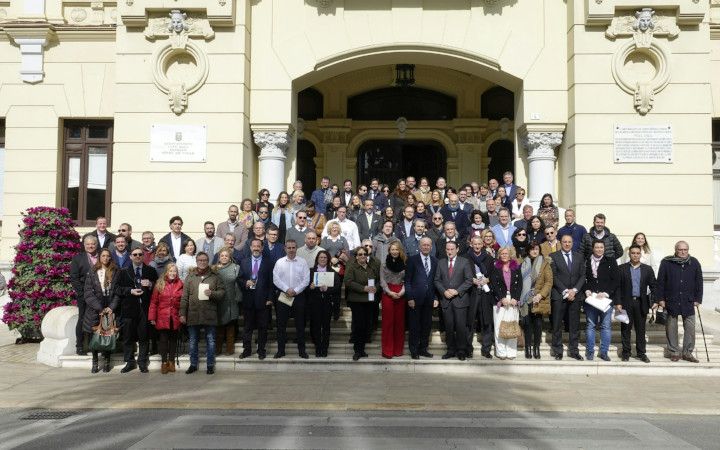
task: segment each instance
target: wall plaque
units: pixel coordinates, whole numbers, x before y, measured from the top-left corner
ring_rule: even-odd
[[[200,126],[188,125],[151,125],[151,132],[150,155],[150,162],[206,162],[207,154],[207,130],[205,125]]]
[[[614,131],[614,163],[621,163],[645,162],[660,163],[672,163],[673,159],[672,134],[672,129],[670,125],[616,125]]]

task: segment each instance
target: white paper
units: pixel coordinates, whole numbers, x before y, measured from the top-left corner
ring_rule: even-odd
[[[595,308],[603,312],[607,312],[611,307],[612,300],[606,297],[604,298],[599,298],[596,293],[592,293],[590,296],[585,299],[585,302]]]
[[[294,297],[288,296],[285,292],[281,292],[279,295],[278,300],[282,303],[287,305],[288,306],[292,306],[294,301]]]
[[[209,296],[205,295],[205,290],[211,289],[208,283],[200,283],[198,286],[198,300],[200,300],[204,301],[209,300]]]
[[[313,282],[316,287],[320,286],[324,286],[330,288],[334,287],[334,272],[315,272],[314,276],[314,280]]]
[[[368,286],[370,287],[374,287],[375,285],[375,280],[373,279],[368,279]],[[369,293],[368,294],[368,300],[370,301],[374,301],[375,294],[371,292]]]
[[[612,320],[615,321],[627,324],[629,324],[629,317],[626,310],[622,310],[618,312],[617,310],[613,310],[613,315]]]

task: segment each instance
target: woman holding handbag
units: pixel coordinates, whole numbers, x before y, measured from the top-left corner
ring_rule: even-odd
[[[177,350],[178,332],[181,324],[179,316],[180,302],[184,285],[179,276],[178,269],[175,263],[168,263],[164,275],[157,282],[153,290],[148,315],[148,319],[158,332],[158,351],[162,359],[161,373],[175,372],[175,362]]]
[[[552,270],[548,258],[543,258],[540,252],[540,245],[533,241],[528,245],[528,255],[523,262],[521,267],[522,281],[522,292],[520,297],[522,304],[519,312],[524,331],[525,345],[525,359],[533,358],[540,359],[540,345],[543,316],[549,316],[551,309],[549,296],[553,283]]]
[[[113,260],[111,252],[107,249],[102,249],[95,264],[85,282],[84,299],[86,306],[83,322],[83,331],[87,336],[89,341],[101,325],[102,316],[108,315],[111,321],[109,325],[114,328],[114,318],[113,311],[118,307],[119,299],[115,294],[118,276],[120,271]],[[91,373],[99,373],[99,350],[92,350],[92,364]],[[111,368],[110,363],[111,351],[103,351],[104,363],[103,372],[109,372]]]
[[[496,356],[500,359],[514,359],[517,354],[517,339],[520,334],[518,306],[521,306],[522,280],[520,265],[511,255],[509,246],[498,249],[498,257],[494,265],[494,269],[491,276],[491,289],[496,300],[496,306],[494,312],[495,338]]]

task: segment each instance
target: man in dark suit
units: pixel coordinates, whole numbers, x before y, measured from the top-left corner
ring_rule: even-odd
[[[370,183],[369,189],[366,198],[373,200],[375,210],[381,210],[387,203],[387,199],[386,197],[379,188],[379,181],[377,178],[373,178]]]
[[[585,261],[582,254],[572,251],[573,241],[572,236],[566,235],[561,238],[561,250],[550,254],[553,277],[553,287],[551,293],[551,301],[553,333],[551,354],[557,360],[561,360],[563,356],[562,331],[563,320],[567,312],[567,323],[569,331],[569,356],[577,360],[584,360],[578,350],[580,313],[580,307],[584,297],[583,288],[586,280],[585,275]]]
[[[457,194],[451,194],[448,195],[448,204],[442,207],[440,211],[445,222],[451,221],[451,222],[455,223],[459,236],[463,237],[470,225],[469,215],[464,211],[460,209],[459,202]]]
[[[122,332],[125,366],[120,372],[125,373],[138,367],[142,373],[148,373],[148,362],[150,327],[148,320],[148,313],[152,290],[158,278],[156,270],[149,266],[143,264],[143,253],[141,249],[136,249],[131,252],[131,266],[121,270],[118,281],[117,294],[120,300]],[[136,364],[134,353],[136,342],[139,348],[137,362]]]
[[[379,215],[375,213],[374,201],[368,198],[364,200],[363,204],[364,208],[364,212],[358,215],[356,222],[358,229],[358,231],[361,241],[367,239],[371,239],[378,234],[381,224],[381,220]]]
[[[470,288],[473,284],[473,273],[472,266],[469,260],[463,257],[458,257],[458,244],[453,241],[445,243],[445,250],[447,257],[439,262],[435,277],[435,286],[441,299],[440,303],[442,309],[446,332],[447,353],[442,358],[447,359],[457,356],[460,361],[465,360],[467,353],[467,312],[469,305]]]
[[[451,222],[445,222],[444,227],[444,235],[437,240],[435,245],[437,254],[435,255],[439,259],[446,258],[445,250],[446,248],[446,243],[452,241],[458,243],[458,254],[465,254],[467,250],[467,245],[463,239],[458,234],[455,223]]]
[[[408,314],[409,340],[408,345],[412,359],[417,359],[421,356],[430,358],[434,356],[428,352],[429,337],[432,324],[432,309],[439,304],[434,284],[435,275],[437,271],[438,261],[433,255],[432,249],[433,243],[429,237],[422,237],[419,242],[419,253],[408,258],[405,274],[405,294],[408,301]]]
[[[477,319],[478,325],[477,329],[481,332],[482,345],[481,350],[482,356],[488,359],[492,358],[490,351],[494,338],[494,326],[493,309],[495,305],[495,299],[488,285],[490,276],[494,268],[494,260],[491,255],[483,250],[482,238],[475,236],[471,239],[471,247],[464,255],[473,263],[474,275],[473,282],[474,286],[471,292],[468,311],[468,357],[473,355],[473,347],[472,343]]]
[[[104,248],[108,248],[108,247],[112,241],[113,243],[115,239],[115,235],[108,231],[107,232],[108,220],[106,217],[101,216],[96,219],[96,229],[89,233],[84,236],[90,235],[94,236],[98,241],[98,250]]]
[[[267,331],[273,291],[272,274],[274,262],[271,258],[263,254],[263,243],[257,239],[253,239],[250,244],[251,255],[243,259],[240,264],[240,268],[236,282],[243,292],[243,300],[242,304],[245,323],[243,338],[243,351],[239,358],[244,359],[252,355],[252,338],[254,330],[258,329],[258,358],[261,360],[266,358]]]
[[[426,228],[426,220],[417,218],[413,226],[413,233],[403,241],[403,243],[405,250],[406,256],[409,257],[416,255],[420,252],[420,241],[423,237],[427,237],[425,232]],[[435,255],[436,251],[434,242],[433,241],[431,249],[432,254]]]
[[[412,235],[413,231],[413,226],[416,219],[415,212],[415,208],[412,206],[405,206],[403,209],[403,214],[395,228],[395,236],[402,242],[404,242],[406,238]]]
[[[98,242],[96,237],[89,234],[83,238],[84,251],[74,256],[71,263],[70,270],[70,280],[76,294],[76,300],[78,308],[78,320],[75,331],[76,337],[76,351],[77,355],[86,355],[84,348],[84,336],[82,328],[83,320],[85,313],[84,288],[86,275],[92,268],[97,261],[97,254]]]
[[[645,320],[651,306],[651,300],[648,288],[653,295],[656,288],[656,279],[654,271],[650,266],[640,262],[642,251],[640,247],[634,244],[629,249],[629,262],[620,265],[619,270],[620,279],[618,292],[620,304],[615,306],[617,310],[626,310],[630,323],[621,323],[622,353],[622,361],[628,361],[631,354],[631,330],[635,328],[637,358],[646,363],[651,362],[646,355]]]
[[[189,239],[191,241],[191,237],[182,232],[183,221],[180,216],[174,216],[169,221],[171,231],[161,238],[159,242],[165,242],[170,251],[170,255],[173,261],[177,261],[177,259],[184,251],[185,245]]]
[[[353,193],[352,180],[346,179],[343,184],[343,191],[339,195],[341,199],[341,203],[343,206],[350,207],[352,202],[352,196],[355,194]]]

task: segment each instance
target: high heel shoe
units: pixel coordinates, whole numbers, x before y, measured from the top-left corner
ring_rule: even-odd
[[[525,349],[525,358],[528,359],[532,359],[531,352],[531,350],[529,346],[526,346]]]

